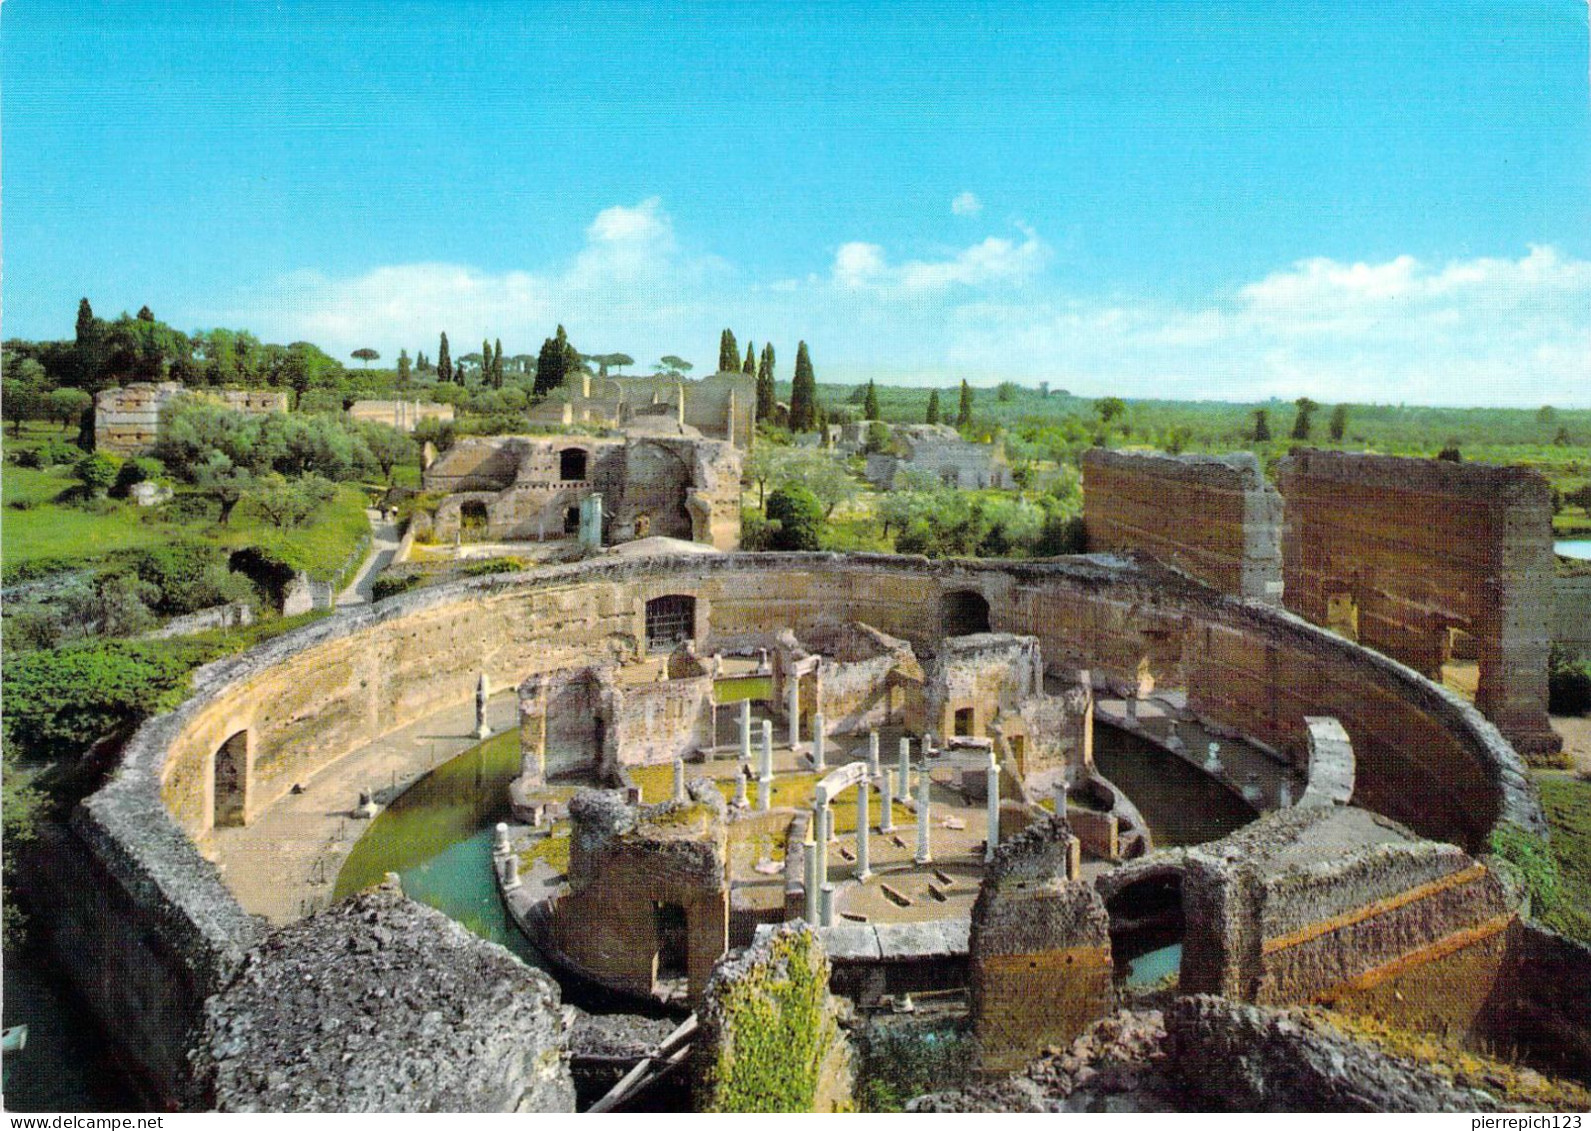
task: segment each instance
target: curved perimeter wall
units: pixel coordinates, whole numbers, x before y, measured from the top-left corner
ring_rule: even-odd
[[[922,646],[941,637],[948,594],[971,590],[988,601],[990,630],[1036,635],[1050,670],[1090,669],[1098,678],[1130,684],[1146,657],[1160,686],[1187,686],[1190,708],[1216,723],[1302,755],[1305,714],[1339,717],[1358,753],[1356,803],[1386,814],[1429,836],[1479,851],[1500,819],[1544,830],[1539,804],[1516,753],[1477,711],[1411,670],[1280,611],[1238,601],[1146,564],[1097,557],[1041,563],[931,562],[918,558],[813,554],[736,554],[598,561],[522,574],[470,579],[401,596],[318,623],[197,672],[194,693],[175,713],[149,721],[130,741],[115,779],[82,805],[75,824],[100,869],[148,916],[141,944],[105,954],[94,983],[101,988],[174,963],[191,972],[189,985],[151,990],[190,1003],[227,981],[259,931],[191,843],[213,825],[217,750],[241,766],[242,812],[249,820],[329,763],[391,730],[471,698],[481,670],[497,686],[514,686],[531,673],[645,648],[645,601],[665,594],[696,597],[696,641],[702,654],[769,645],[780,628],[805,633],[858,620]],[[152,1041],[147,1015],[169,1030],[185,1009],[122,1001],[107,1003],[126,1043]]]

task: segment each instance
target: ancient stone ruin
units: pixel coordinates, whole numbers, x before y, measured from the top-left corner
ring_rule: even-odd
[[[447,493],[436,512],[433,531],[438,540],[545,541],[582,538],[583,509],[593,512],[598,546],[662,536],[732,550],[739,544],[741,452],[728,441],[639,433],[620,437],[516,436],[466,439],[452,446],[424,471],[424,490]]]
[[[121,456],[145,455],[159,438],[162,410],[176,398],[187,396],[215,402],[233,411],[255,414],[289,411],[288,393],[275,390],[190,389],[177,382],[136,383],[120,388],[105,389],[95,395],[95,449]]]

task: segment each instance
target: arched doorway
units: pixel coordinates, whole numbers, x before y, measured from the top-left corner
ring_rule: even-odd
[[[1126,884],[1106,900],[1112,951],[1117,979],[1135,987],[1160,986],[1167,981],[1174,987],[1180,974],[1185,927],[1182,894],[1182,875],[1176,871],[1149,875]]]
[[[213,777],[213,827],[239,827],[246,823],[249,739],[247,730],[240,730],[232,735],[219,747],[214,756]]]
[[[972,590],[958,590],[946,594],[942,601],[942,623],[944,636],[960,636],[990,632],[989,604],[981,594]]]
[[[489,514],[486,504],[479,500],[465,500],[460,507],[460,526],[462,540],[482,539],[486,536],[489,525]]]

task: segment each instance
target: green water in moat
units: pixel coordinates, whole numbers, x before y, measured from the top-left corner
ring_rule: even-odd
[[[1230,789],[1180,758],[1136,735],[1108,725],[1095,726],[1094,756],[1098,771],[1120,788],[1139,810],[1148,825],[1156,848],[1196,845],[1224,837],[1254,820],[1258,814]]]
[[[545,967],[544,961],[508,917],[495,890],[490,851],[495,823],[509,819],[508,787],[520,767],[519,734],[512,730],[465,751],[422,778],[385,808],[358,840],[338,876],[333,896],[334,901],[381,881],[387,872],[399,873],[405,894],[446,914],[480,936],[507,947],[528,964]]]

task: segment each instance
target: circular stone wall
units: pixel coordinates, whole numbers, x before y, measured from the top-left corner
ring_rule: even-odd
[[[1423,835],[1480,851],[1499,820],[1544,830],[1539,804],[1517,754],[1471,706],[1405,667],[1282,612],[1228,598],[1154,566],[1092,556],[1044,563],[948,562],[875,555],[733,554],[596,561],[528,573],[462,580],[337,615],[197,672],[194,693],[175,713],[149,721],[129,742],[119,774],[80,809],[76,822],[98,859],[135,902],[153,911],[161,934],[184,961],[214,973],[231,968],[257,930],[192,843],[218,821],[251,822],[298,782],[385,733],[471,698],[483,669],[494,686],[513,686],[531,673],[645,649],[647,601],[664,596],[693,596],[699,653],[764,647],[784,627],[800,636],[859,620],[922,647],[958,629],[944,618],[964,615],[973,595],[987,603],[988,629],[1037,636],[1047,667],[1131,686],[1145,661],[1160,688],[1184,687],[1194,713],[1286,752],[1302,753],[1305,716],[1336,716],[1352,740],[1358,762],[1355,803],[1395,818]]]

